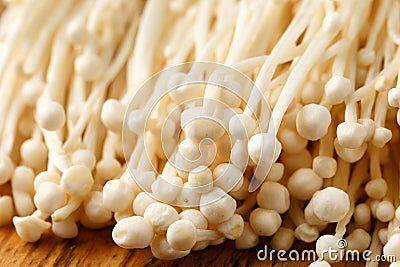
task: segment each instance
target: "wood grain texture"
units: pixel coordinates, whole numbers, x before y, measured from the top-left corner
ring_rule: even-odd
[[[262,262],[258,261],[256,255],[258,250],[263,247],[266,241],[262,239],[259,246],[250,250],[241,251],[235,250],[233,242],[227,242],[221,245],[209,247],[203,251],[197,252],[193,252],[185,258],[174,261],[161,261],[153,258],[150,249],[136,250],[128,250],[120,248],[114,244],[111,238],[111,228],[100,230],[95,230],[81,229],[79,236],[71,240],[64,240],[56,237],[50,233],[45,234],[39,242],[35,243],[26,243],[20,240],[12,226],[0,228],[0,266],[111,266],[146,266],[150,267],[155,266],[220,266],[256,266],[271,267],[269,266],[283,267],[308,266],[309,262],[280,262],[276,260]],[[362,262],[348,262],[335,265],[352,267],[366,265]],[[307,247],[305,244],[298,244],[295,246],[302,250]],[[388,266],[386,263],[379,266]]]

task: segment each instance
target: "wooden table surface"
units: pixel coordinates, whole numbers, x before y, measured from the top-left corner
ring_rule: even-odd
[[[50,233],[44,235],[40,241],[36,243],[26,243],[20,240],[12,226],[0,227],[0,266],[110,266],[279,266],[283,267],[300,266],[308,266],[309,262],[280,262],[276,260],[267,262],[261,262],[256,259],[257,251],[265,245],[262,240],[259,246],[250,250],[240,251],[234,250],[234,242],[227,242],[224,244],[210,247],[200,252],[193,252],[184,258],[174,261],[160,261],[152,257],[150,249],[136,250],[128,250],[120,248],[114,244],[111,238],[111,228],[100,230],[95,230],[81,229],[78,237],[71,240],[64,240],[56,237]],[[334,266],[364,266],[365,263],[357,262],[346,262]]]

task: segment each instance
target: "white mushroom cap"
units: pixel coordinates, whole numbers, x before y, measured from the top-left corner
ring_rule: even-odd
[[[12,178],[11,182],[12,190],[25,192],[29,194],[33,195],[34,191],[34,182],[35,176],[33,170],[25,166],[19,166],[15,168]]]
[[[371,211],[369,206],[367,205],[369,204],[361,203],[356,206],[354,211],[353,218],[356,224],[359,225],[364,225],[371,221]]]
[[[312,168],[315,173],[319,176],[323,178],[329,178],[333,177],[336,173],[337,169],[337,162],[334,158],[325,156],[318,156],[313,159],[313,163]]]
[[[34,107],[43,91],[45,84],[38,76],[35,76],[31,79],[30,79],[23,84],[22,91],[25,103],[30,106]]]
[[[338,247],[338,244],[339,238],[333,235],[324,235],[319,237],[316,243],[316,247],[315,249],[318,256],[328,262],[332,263],[341,260],[340,256],[344,254],[340,253],[337,253],[332,256],[336,258],[331,259],[329,253],[325,253],[323,254],[322,255],[323,251],[335,250],[339,251],[343,249]]]
[[[143,134],[147,116],[148,114],[142,110],[141,110],[136,109],[129,112],[128,117],[127,124],[130,130],[134,133],[138,135],[139,135]]]
[[[319,231],[317,226],[311,225],[307,223],[303,223],[297,226],[294,233],[296,238],[306,243],[310,243],[315,241],[318,239],[319,235]]]
[[[155,232],[155,233],[160,234],[164,234],[168,230],[167,229],[174,221],[179,220],[179,216],[177,211],[171,206],[167,204],[156,202],[151,204],[146,208],[146,209],[144,213],[144,218],[152,225]]]
[[[16,229],[16,231],[19,237],[23,240],[27,242],[34,242],[38,241],[43,233],[49,229],[50,229],[51,225],[49,222],[46,222],[38,218],[32,216],[28,216],[26,217],[14,217],[13,219],[13,223]]]
[[[383,252],[385,256],[387,256],[394,255],[398,260],[400,257],[400,249],[399,251],[400,243],[400,233],[396,233],[391,236],[386,244],[383,248]]]
[[[113,229],[112,233],[112,237],[115,243],[121,247],[130,249],[135,248],[144,248],[149,246],[152,241],[154,236],[154,232],[152,227],[147,220],[140,216],[131,216],[123,219],[117,222]]]
[[[388,228],[386,227],[379,229],[378,234],[379,241],[384,245],[387,243],[388,239]]]
[[[160,201],[165,203],[169,203],[173,202],[181,190],[183,183],[181,178],[176,176],[170,177],[164,177],[160,175],[157,178],[154,182],[151,187],[153,195],[156,199]]]
[[[395,208],[392,202],[388,200],[382,200],[378,205],[376,209],[376,218],[382,222],[388,222],[392,220],[394,218],[395,214]]]
[[[191,77],[184,73],[178,73],[173,74],[168,82],[168,88],[170,88],[173,90],[169,90],[169,95],[175,103],[179,104],[183,102],[192,100],[203,96],[204,92],[203,88],[197,84],[189,84]]]
[[[104,102],[100,116],[101,120],[108,130],[109,130],[115,133],[119,134],[122,132],[122,128],[126,109],[126,107],[117,100],[115,99],[109,99]]]
[[[317,217],[314,212],[313,207],[313,203],[312,198],[308,203],[304,210],[305,221],[309,224],[312,225],[321,226],[323,227],[327,225],[329,223],[327,222],[322,220]]]
[[[377,147],[380,148],[381,148],[392,139],[393,134],[392,134],[391,130],[388,129],[383,127],[377,127],[372,138],[372,144]]]
[[[371,200],[369,203],[372,216],[375,218],[376,218],[377,208],[379,204],[382,201],[378,200]]]
[[[277,182],[282,179],[282,178],[284,174],[285,166],[284,164],[275,162],[276,163],[273,163],[269,172],[266,178],[266,180],[274,182]]]
[[[106,183],[103,188],[102,195],[102,202],[104,207],[114,212],[119,212],[125,210],[132,205],[132,202],[135,196],[133,191],[130,186],[129,186],[123,181],[119,179],[114,179],[116,180],[111,180]]]
[[[105,182],[112,179],[117,178],[121,173],[121,166],[120,162],[116,159],[114,158],[110,158],[112,159],[103,159],[97,162],[96,167],[96,179],[101,182]]]
[[[144,192],[140,192],[135,198],[132,204],[132,208],[135,215],[144,216],[144,213],[147,207],[151,204],[156,202],[156,201],[151,195],[150,197],[150,193]]]
[[[229,192],[230,195],[237,200],[242,200],[246,199],[249,195],[249,191],[248,190],[250,182],[248,179],[243,179],[243,183],[240,188],[236,190],[236,186],[234,191]]]
[[[225,237],[229,239],[234,240],[238,238],[242,235],[244,227],[244,222],[243,217],[238,214],[234,214],[230,219],[218,225],[217,230],[222,233]]]
[[[179,145],[178,149],[180,154],[186,159],[189,160],[194,161],[200,158],[201,156],[201,152],[199,148],[199,144],[196,143],[192,140],[188,138],[186,138],[180,142]]]
[[[208,167],[204,166],[200,166],[190,171],[188,177],[188,184],[197,192],[202,193],[206,193],[210,191],[212,189],[213,185],[213,176],[211,171]]]
[[[245,221],[243,231],[241,236],[235,240],[235,245],[236,249],[248,249],[254,247],[258,244],[259,239],[258,235],[254,232],[252,228],[247,221],[246,223]]]
[[[372,138],[374,134],[376,127],[375,123],[372,119],[364,118],[360,118],[359,120],[358,118],[358,123],[362,125],[366,131],[367,132],[366,136],[365,141],[370,141]]]
[[[258,194],[257,195],[257,202],[259,207],[267,209],[272,209],[276,211],[281,214],[285,213],[289,209],[290,203],[290,197],[289,192],[286,187],[279,183],[275,182],[266,181],[262,185]]]
[[[59,184],[61,179],[61,176],[57,173],[53,172],[43,171],[44,172],[40,172],[34,179],[34,190],[37,191],[40,185],[45,182],[52,182],[56,184]]]
[[[372,239],[371,238],[370,234],[362,228],[358,228],[351,232],[351,234],[346,238],[347,242],[347,246],[346,249],[349,250],[356,250],[360,252],[362,252],[369,248],[370,243]]]
[[[273,159],[276,146],[275,137],[272,133],[260,133],[253,135],[250,139],[248,143],[248,151],[249,155],[253,162],[259,165],[267,165],[272,164]]]
[[[69,239],[75,238],[78,234],[79,233],[77,225],[73,216],[69,216],[67,219],[62,221],[56,222],[53,221],[52,224],[51,228],[53,233],[60,238]]]
[[[156,178],[156,176],[155,172],[151,171],[143,171],[136,169],[131,171],[133,172],[132,173],[134,181],[143,191],[149,192],[151,191],[151,187],[154,182]]]
[[[92,187],[93,183],[93,179],[92,175],[90,171],[87,167],[79,165],[75,165],[68,168],[62,175],[60,184],[69,195],[76,197],[85,197],[90,191]]]
[[[260,208],[257,208],[251,212],[249,222],[252,228],[257,235],[262,236],[271,236],[275,234],[281,226],[282,220],[278,212],[272,210]]]
[[[306,139],[314,141],[320,139],[327,134],[328,128],[331,122],[331,116],[329,110],[325,107],[320,105],[314,104],[310,104],[301,108],[297,115],[296,120],[296,128],[300,136]]]
[[[35,204],[33,203],[32,196],[28,193],[21,191],[14,190],[12,193],[16,212],[19,216],[27,216],[31,214],[35,211]]]
[[[208,225],[208,221],[200,211],[195,209],[184,209],[179,215],[181,219],[189,220],[194,224],[197,229],[207,229]]]
[[[87,216],[85,212],[82,212],[80,215],[79,221],[81,225],[85,227],[85,228],[97,230],[95,229],[102,229],[110,225],[110,222],[103,223],[99,223],[91,221],[89,217]]]
[[[71,160],[74,165],[81,165],[85,166],[91,171],[93,171],[96,165],[96,158],[93,152],[89,150],[85,149],[78,149],[77,151],[76,149],[72,155],[72,156]]]
[[[228,220],[232,217],[236,209],[236,202],[231,196],[226,194],[222,189],[216,187],[211,191],[201,195],[200,204],[200,211],[207,219],[211,224],[218,224]]]
[[[104,201],[104,196],[102,192],[100,191],[92,191],[85,200],[84,203],[84,210],[88,218],[92,221],[96,223],[105,223],[111,220],[112,216],[112,212],[108,208]]]
[[[76,19],[69,21],[66,28],[66,37],[68,41],[75,45],[81,45],[85,42],[87,38],[87,34],[86,25],[82,25],[82,21],[79,19]]]
[[[186,250],[182,251],[173,249],[168,242],[166,237],[164,236],[156,235],[152,241],[150,245],[153,256],[161,260],[171,260],[181,258],[189,254],[191,250]]]
[[[358,123],[352,122],[341,122],[337,127],[337,138],[339,142],[340,145],[345,148],[355,149],[361,147],[361,146],[366,139],[367,135],[367,132],[364,126]]]
[[[274,235],[271,240],[271,247],[276,250],[283,250],[288,251],[292,246],[294,242],[295,238],[295,236],[293,230],[285,227],[280,227],[279,229]]]
[[[67,202],[67,196],[65,191],[58,185],[54,183],[50,182],[43,182],[39,187],[34,196],[34,202],[36,207],[41,211],[48,214],[52,214],[56,210],[64,206]]]
[[[318,81],[309,81],[305,83],[301,92],[301,99],[303,104],[306,104],[319,103],[322,97],[324,91],[323,88],[323,83],[322,83]]]
[[[129,209],[119,212],[115,212],[114,214],[114,218],[116,222],[117,222],[125,218],[130,217],[136,215],[133,212],[132,208],[127,208]]]
[[[248,140],[254,131],[257,125],[256,121],[250,116],[246,114],[237,114],[233,116],[232,116],[229,122],[229,130],[230,136],[234,139],[244,140]]]
[[[364,189],[368,196],[373,199],[382,199],[386,194],[388,190],[388,186],[386,180],[381,178],[374,178],[376,179],[371,179],[366,185]]]
[[[307,168],[311,168],[312,166],[312,161],[313,159],[311,153],[307,150],[305,149],[299,153],[295,154],[288,154],[283,151],[282,155],[281,155],[280,159],[284,165],[284,169],[288,174],[293,173],[298,170],[300,169]]]
[[[97,55],[93,53],[83,53],[75,59],[74,66],[75,68],[75,72],[81,76],[86,80],[88,81],[92,81],[98,79],[104,70],[104,64],[100,57]]]
[[[357,55],[358,63],[359,64],[362,66],[368,66],[372,64],[375,61],[376,55],[375,51],[372,48],[366,47],[359,50]]]
[[[339,104],[343,102],[348,95],[350,94],[351,90],[351,82],[348,78],[342,77],[344,76],[334,75],[336,76],[332,76],[326,84],[324,90],[327,102],[333,105]]]
[[[42,141],[35,139],[28,139],[22,143],[20,150],[21,157],[23,164],[29,167],[34,169],[38,169],[44,166],[46,163],[48,155],[48,151],[46,146]]]
[[[399,88],[393,88],[389,90],[388,95],[388,102],[390,106],[400,108],[400,92]]]
[[[198,207],[200,204],[201,194],[194,189],[196,188],[191,187],[188,182],[186,182],[181,189],[174,202],[173,203],[181,207]]]
[[[343,219],[350,210],[350,200],[348,194],[342,190],[334,187],[327,187],[315,193],[312,200],[313,204],[313,210],[316,216],[320,219],[324,221],[331,222],[337,222]]]
[[[287,188],[291,196],[297,199],[302,200],[310,200],[313,195],[316,191],[322,188],[323,183],[323,179],[315,173],[312,169],[308,168],[301,168],[294,172],[289,178],[287,184]]]
[[[294,154],[298,153],[305,149],[308,143],[308,140],[298,134],[296,130],[285,127],[286,128],[280,128],[278,132],[277,136],[282,145],[282,149],[286,152],[284,153]]]
[[[243,183],[243,175],[240,169],[238,168],[234,165],[230,163],[222,163],[215,167],[213,172],[214,180],[214,185],[220,188],[226,192],[234,191],[240,188]]]
[[[335,138],[334,142],[334,146],[335,150],[339,157],[346,161],[346,162],[353,163],[360,160],[365,153],[367,149],[368,145],[365,141],[360,147],[352,149],[350,148],[346,148],[341,146],[337,138]]]
[[[50,131],[55,131],[61,129],[64,125],[66,118],[64,109],[58,102],[52,101],[49,102],[43,105],[39,105],[37,108],[36,113],[36,120],[40,128]]]
[[[211,87],[211,91],[206,89],[205,93],[205,97],[212,99],[219,102],[222,102],[223,104],[233,108],[235,107],[239,107],[242,99],[241,100],[241,95],[243,95],[242,90],[243,92],[243,86],[238,82],[233,80],[229,80],[225,82],[224,83],[224,87],[222,86],[206,85]],[[210,80],[212,80],[213,79],[211,74]]]
[[[184,130],[186,137],[191,139],[196,142],[200,142],[205,139],[209,138],[215,141],[223,135],[225,131],[223,127],[218,123],[213,120],[209,119],[201,118],[196,118],[192,120],[191,120],[185,125]]]
[[[166,235],[167,240],[171,247],[174,249],[182,251],[185,250],[189,250],[195,245],[196,241],[196,228],[194,224],[189,220],[182,219],[174,222],[168,227]]]

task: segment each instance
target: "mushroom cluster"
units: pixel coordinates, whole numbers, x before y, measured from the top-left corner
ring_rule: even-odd
[[[273,249],[289,250],[296,240],[316,244],[316,252],[322,259],[310,266],[327,266],[336,261],[324,255],[323,250],[337,249],[340,241],[345,238],[347,246],[338,249],[364,251],[368,249],[375,255],[395,256],[400,261],[400,47],[400,2],[396,0],[301,0],[243,0],[202,1],[184,0],[3,0],[5,7],[0,19],[0,186],[4,195],[0,196],[0,225],[13,224],[21,240],[35,243],[47,230],[62,238],[76,238],[80,226],[97,229],[113,225],[112,238],[117,245],[129,249],[150,248],[156,258],[166,260],[181,258],[195,251],[233,239],[238,250],[258,246],[259,237],[267,237]],[[378,262],[368,262],[367,266],[377,266]]]

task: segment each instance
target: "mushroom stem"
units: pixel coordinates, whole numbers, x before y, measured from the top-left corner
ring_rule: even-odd
[[[235,213],[240,215],[245,218],[248,218],[249,215],[255,205],[256,205],[257,201],[257,191],[256,191],[252,193],[244,200],[244,201],[242,205],[241,205],[236,209]]]
[[[112,62],[103,77],[97,82],[93,86],[92,92],[88,98],[82,110],[82,116],[78,120],[75,127],[70,133],[67,139],[64,144],[64,149],[69,150],[77,141],[82,134],[92,114],[91,110],[98,100],[104,97],[110,83],[115,77],[121,69],[125,63],[133,45],[134,41],[133,37],[135,33],[137,23],[138,23],[137,19],[134,19],[129,26],[127,33],[124,39],[120,45],[120,47]]]
[[[255,83],[256,87],[260,88],[264,88],[266,84],[270,82],[277,67],[278,58],[288,50],[296,41],[306,28],[309,23],[311,19],[311,14],[316,10],[317,6],[316,2],[309,3],[306,1],[301,4],[300,10],[293,19],[284,33],[272,50],[269,57],[266,60],[260,70]],[[250,115],[251,113],[251,109],[256,109],[259,101],[256,92],[252,93],[251,94],[244,112],[245,114]]]
[[[384,225],[382,222],[376,221],[374,229],[372,239],[369,249],[372,253],[371,252],[370,258],[373,259],[380,255],[382,250],[382,244],[380,241],[379,236],[379,232],[383,227],[384,229]],[[369,261],[366,263],[366,267],[377,267],[379,266],[379,262],[375,261]]]
[[[351,164],[347,162],[340,158],[338,159],[337,172],[334,178],[333,179],[333,186],[337,188],[339,188],[345,191],[346,191],[348,184],[350,178]]]
[[[5,69],[7,68],[11,58],[12,58],[20,47],[19,44],[26,36],[30,36],[28,33],[30,29],[33,25],[40,25],[46,18],[54,4],[54,2],[47,0],[37,3],[37,1],[31,0],[25,6],[24,4],[23,14],[16,19],[15,25],[12,32],[11,30],[7,39],[5,40],[3,48],[3,52],[0,57],[0,79],[3,79]]]
[[[44,24],[45,28],[41,30],[38,36],[36,41],[28,53],[23,65],[23,69],[26,74],[34,74],[37,70],[42,69],[49,52],[51,51],[50,46],[51,42],[51,38],[57,28],[65,18],[70,11],[75,1],[70,1],[63,1],[58,5],[56,6],[55,11],[51,12],[51,16]]]
[[[18,75],[20,71],[17,62],[13,62],[10,66],[5,72],[5,73],[0,84],[0,92],[2,92],[2,105],[0,105],[0,136],[3,136],[4,128],[7,127],[8,123],[6,123],[8,119],[6,115],[8,114],[7,110],[12,109],[11,104],[15,101],[22,102],[13,98],[17,97],[16,96],[18,91],[15,89],[19,87]],[[22,94],[21,96],[18,98],[21,98]]]
[[[347,214],[342,220],[337,223],[335,232],[335,236],[340,239],[345,235],[346,231],[346,227],[350,221],[354,213],[355,208],[355,204],[357,201],[355,194],[365,180],[366,176],[367,176],[368,166],[367,158],[365,157],[359,161],[355,166],[351,176],[349,185],[346,187],[347,191],[350,201],[350,208]]]

